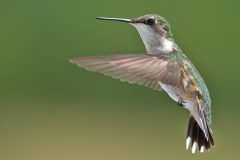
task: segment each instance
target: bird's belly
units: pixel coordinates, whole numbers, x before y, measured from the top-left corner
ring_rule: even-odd
[[[159,84],[160,84],[162,88],[174,101],[179,102],[180,102],[182,98],[181,97],[179,91],[179,89],[170,85],[165,84],[160,82]]]
[[[192,98],[192,94],[189,92],[183,91],[182,89],[168,85],[163,83],[159,83],[164,91],[175,101],[178,102],[184,102],[184,108],[188,109],[188,111],[189,109],[190,111],[193,106],[193,102],[194,103]]]

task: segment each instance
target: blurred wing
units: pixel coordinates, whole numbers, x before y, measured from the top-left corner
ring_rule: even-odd
[[[175,86],[179,85],[180,77],[180,71],[179,66],[176,61],[169,61],[166,56],[154,56],[143,54],[132,54],[130,55],[121,55],[88,57],[80,57],[74,58],[70,60],[72,63],[77,65],[81,68],[84,68],[90,71],[99,72],[112,77],[116,79],[120,79],[121,81],[125,81],[130,83],[134,83],[146,86],[158,90],[162,89],[159,82]]]

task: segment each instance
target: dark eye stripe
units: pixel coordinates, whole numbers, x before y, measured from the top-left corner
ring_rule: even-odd
[[[151,18],[149,19],[148,19],[146,23],[149,25],[151,25],[155,24],[155,20]]]
[[[163,28],[165,31],[169,31],[169,28],[167,26],[163,26]]]

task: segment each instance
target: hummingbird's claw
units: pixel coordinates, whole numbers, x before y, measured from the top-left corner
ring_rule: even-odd
[[[177,102],[179,106],[184,107],[186,102],[182,101],[179,101]]]

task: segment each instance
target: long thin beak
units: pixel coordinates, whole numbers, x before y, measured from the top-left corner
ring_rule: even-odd
[[[131,19],[117,18],[111,18],[103,17],[99,17],[95,19],[102,20],[107,20],[118,21],[122,22],[133,23]]]

